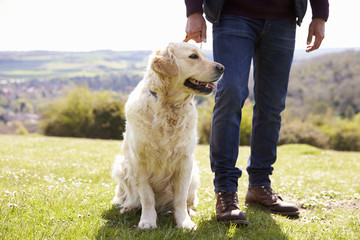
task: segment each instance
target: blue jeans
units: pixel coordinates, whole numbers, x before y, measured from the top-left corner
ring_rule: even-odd
[[[242,170],[235,166],[238,156],[239,145],[240,125],[242,114],[242,108],[249,93],[248,83],[251,61],[253,61],[254,77],[254,96],[253,117],[251,139],[251,154],[248,161],[247,171],[249,175],[249,187],[263,186],[270,187],[271,183],[269,176],[273,170],[272,166],[276,160],[278,138],[281,124],[281,117],[280,113],[284,110],[290,72],[293,56],[295,41],[296,23],[295,19],[267,20],[262,20],[230,15],[223,15],[219,26],[213,26],[213,48],[214,60],[225,66],[225,73],[219,83],[215,98],[215,104],[213,112],[212,125],[210,141],[210,153],[211,169],[215,174],[214,181],[215,191],[237,191],[238,181],[242,174]]]

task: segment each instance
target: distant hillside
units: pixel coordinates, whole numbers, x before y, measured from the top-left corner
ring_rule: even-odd
[[[125,95],[131,91],[142,78],[151,51],[125,52],[106,51],[84,52],[57,52],[34,51],[30,52],[0,52],[0,133],[6,133],[11,132],[16,129],[19,122],[23,123],[30,132],[36,131],[37,122],[42,105],[64,93],[64,90],[71,88],[75,85],[85,85],[95,91],[102,89],[111,90]]]
[[[330,110],[337,115],[345,116],[347,113],[360,113],[360,51],[351,50],[342,52],[326,54],[321,56],[297,63],[294,63],[291,73],[288,97],[288,107],[291,108],[293,114],[301,117],[305,117],[310,113],[323,114]]]
[[[292,62],[296,63],[305,61],[328,54],[334,54],[343,52],[351,50],[358,51],[360,51],[360,48],[349,49],[339,48],[320,48],[310,53],[307,52],[303,49],[296,49],[294,53],[294,61]]]
[[[147,59],[151,52],[149,51],[133,51],[125,52],[105,51],[83,52],[58,52],[36,51],[28,52],[0,52],[0,78],[6,78],[4,79],[15,78],[32,79],[36,78],[51,79],[55,78],[90,77],[112,74],[141,74],[146,65]]]
[[[31,52],[0,52],[0,123],[7,124],[15,120],[22,122],[30,120],[35,127],[42,106],[50,100],[59,96],[67,89],[71,88],[75,85],[86,85],[94,91],[102,90],[112,90],[119,94],[127,95],[143,77],[151,51],[133,51],[125,52],[105,51],[83,52],[56,52],[35,51]],[[322,114],[331,111],[336,115],[344,116],[359,113],[360,109],[360,50],[343,51],[339,49],[321,49],[311,54],[296,50],[290,81],[287,108],[292,116],[306,119],[310,113]],[[206,51],[207,58],[212,59],[212,52]]]

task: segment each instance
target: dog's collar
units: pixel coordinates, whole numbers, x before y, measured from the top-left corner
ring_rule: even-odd
[[[157,97],[157,93],[151,90],[149,90],[152,96],[153,95],[156,99]]]

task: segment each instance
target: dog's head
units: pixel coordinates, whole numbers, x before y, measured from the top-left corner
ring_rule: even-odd
[[[224,66],[218,63],[214,62],[208,60],[203,52],[199,48],[187,43],[171,43],[164,49],[156,52],[151,61],[150,66],[160,77],[155,81],[159,81],[156,85],[160,87],[159,84],[171,94],[182,92],[182,93],[191,94],[206,95],[211,93],[217,89],[216,84],[223,74],[224,70]]]

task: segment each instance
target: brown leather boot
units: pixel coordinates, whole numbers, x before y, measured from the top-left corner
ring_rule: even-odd
[[[216,218],[217,220],[226,224],[233,224],[246,225],[249,223],[248,222],[244,213],[239,209],[238,204],[238,197],[236,192],[216,192],[215,194],[217,202],[216,203]]]
[[[284,202],[280,196],[276,193],[269,187],[249,187],[246,195],[245,202],[248,206],[257,206],[269,210],[271,213],[278,214],[285,216],[299,216],[299,211],[298,207],[294,204]]]

